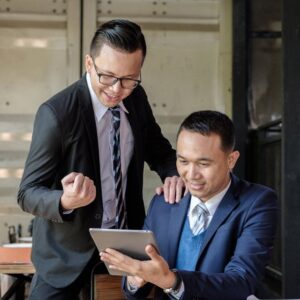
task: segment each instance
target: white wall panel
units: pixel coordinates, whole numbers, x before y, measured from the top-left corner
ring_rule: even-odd
[[[8,0],[4,1],[0,1],[0,13],[6,12],[12,14],[18,14],[31,13],[35,15],[55,14],[58,15],[66,15],[67,11],[67,1],[65,0]]]
[[[17,192],[25,161],[30,144],[34,115],[39,105],[60,90],[80,77],[80,0],[67,1],[63,0],[11,0],[9,1],[0,1],[0,139],[0,244],[6,242],[8,226],[21,224],[26,228],[32,216],[21,211],[17,204]]]
[[[218,59],[217,61],[219,47],[218,32],[207,32],[171,29],[163,31],[146,29],[145,33],[148,43],[149,50],[142,73],[143,77],[143,85],[147,92],[154,111],[156,115],[171,116],[185,116],[192,111],[212,107],[217,95],[218,83]]]
[[[219,0],[213,0],[170,0],[111,0],[107,1],[97,1],[97,14],[100,19],[110,19],[115,17],[128,18],[137,22],[142,23],[146,22],[151,23],[182,23],[187,24],[192,23],[197,24],[201,23],[216,22],[215,20],[218,16]]]
[[[1,96],[0,97],[0,109],[2,114],[34,114],[38,106],[50,96],[67,85],[68,81],[66,63],[67,52],[66,33],[65,29],[39,28],[12,28],[0,27],[0,56],[4,63],[2,65],[0,75]]]

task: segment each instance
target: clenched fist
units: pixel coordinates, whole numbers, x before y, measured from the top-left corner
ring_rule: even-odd
[[[61,199],[61,204],[64,210],[72,210],[81,207],[86,206],[95,200],[96,194],[96,188],[93,181],[88,177],[80,173],[72,172],[66,176],[62,179],[63,193]]]

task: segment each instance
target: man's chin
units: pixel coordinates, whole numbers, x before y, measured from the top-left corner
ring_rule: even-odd
[[[117,106],[122,101],[119,97],[114,99],[115,98],[110,97],[105,94],[102,97],[103,100],[101,101],[103,105],[109,108],[111,108]]]
[[[205,193],[202,191],[200,191],[196,189],[189,189],[189,191],[191,194],[192,195],[200,199],[205,198]]]

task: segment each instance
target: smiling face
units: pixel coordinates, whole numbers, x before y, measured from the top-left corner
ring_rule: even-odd
[[[105,107],[113,107],[117,105],[125,98],[131,94],[133,90],[122,88],[119,80],[113,86],[109,86],[99,83],[99,78],[97,73],[102,73],[108,75],[112,75],[120,78],[124,77],[136,80],[140,78],[141,69],[143,61],[143,55],[140,49],[132,53],[125,52],[111,47],[105,43],[102,47],[98,56],[94,57],[94,64],[92,57],[88,54],[85,61],[86,71],[90,74],[92,87],[99,100]]]
[[[219,135],[212,133],[207,136],[194,132],[186,130],[182,130],[179,134],[177,141],[177,169],[181,177],[184,181],[191,194],[199,198],[204,202],[208,200],[223,190],[228,184],[230,180],[230,172],[234,167],[239,155],[239,151],[231,151],[223,152],[221,145],[221,140]]]

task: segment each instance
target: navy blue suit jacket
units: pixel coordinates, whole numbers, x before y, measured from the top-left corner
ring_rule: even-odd
[[[277,212],[275,192],[267,187],[247,182],[232,175],[232,183],[216,211],[207,230],[202,247],[199,251],[196,267],[196,271],[190,271],[178,270],[184,282],[185,291],[181,299],[208,299],[223,300],[246,299],[248,295],[255,294],[257,286],[263,275],[265,267],[269,260],[276,229],[276,218]],[[173,205],[167,204],[162,196],[155,196],[151,202],[145,222],[144,227],[154,232],[158,245],[160,253],[167,261],[170,268],[174,268],[176,264],[177,253],[182,229],[187,216],[191,195],[187,194],[178,204]],[[127,294],[129,299],[145,299],[145,295],[149,290],[149,285],[138,290],[134,296]],[[161,289],[157,288],[155,299],[168,299]]]

